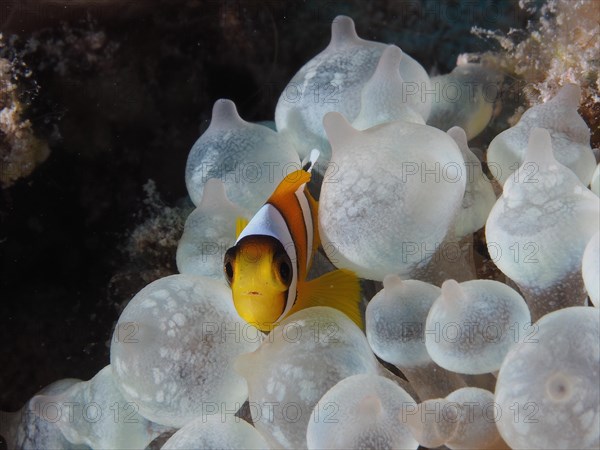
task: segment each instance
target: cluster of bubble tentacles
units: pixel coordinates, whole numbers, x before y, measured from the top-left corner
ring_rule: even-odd
[[[389,448],[446,447],[452,449],[532,448],[598,448],[600,443],[600,313],[594,305],[599,306],[599,229],[598,169],[589,142],[589,130],[577,112],[580,90],[575,84],[562,87],[553,99],[527,110],[517,124],[494,138],[484,157],[502,192],[499,198],[468,140],[480,133],[493,115],[494,101],[484,96],[484,83],[498,83],[500,75],[478,64],[461,65],[448,75],[430,78],[420,64],[395,46],[359,39],[351,19],[340,16],[333,21],[331,43],[294,75],[277,104],[274,128],[243,121],[230,100],[216,101],[210,126],[191,149],[186,169],[187,190],[197,208],[189,215],[177,252],[178,274],[154,281],[136,295],[121,314],[111,339],[110,364],[89,381],[65,379],[44,388],[17,413],[1,413],[0,430],[11,448],[176,448]],[[251,217],[279,183],[315,147],[321,154],[310,188],[319,192],[319,232],[328,261],[316,261],[316,272],[335,267],[353,270],[361,279],[383,281],[383,288],[367,301],[364,331],[338,310],[326,307],[306,308],[286,318],[267,335],[244,323],[236,312],[221,269],[224,251],[234,243],[237,217]],[[472,249],[473,233],[484,227],[490,257],[505,276],[501,279],[476,279]],[[459,98],[439,95],[452,89],[462,94]],[[477,89],[461,90],[462,85],[478,81]]]

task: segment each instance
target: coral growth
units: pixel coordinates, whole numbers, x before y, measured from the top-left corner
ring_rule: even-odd
[[[468,55],[467,59],[478,60],[504,71],[515,80],[514,91],[509,92],[528,107],[545,101],[554,96],[560,87],[570,83],[581,85],[583,101],[579,111],[592,130],[592,146],[598,148],[600,144],[600,61],[598,57],[600,50],[600,6],[597,0],[548,0],[537,10],[535,0],[520,0],[520,7],[530,12],[537,11],[539,18],[529,23],[526,31],[513,29],[507,34],[476,27],[472,28],[475,34],[495,40],[500,47],[500,51]],[[519,113],[514,115],[512,121],[517,122]]]
[[[48,144],[35,136],[31,122],[23,117],[25,107],[18,97],[18,86],[15,82],[15,69],[12,62],[4,58],[0,58],[0,186],[8,187],[18,180],[31,174],[35,168],[47,158],[50,152]],[[0,33],[0,48],[2,45],[2,37]]]
[[[140,212],[138,216],[144,219],[131,234],[126,248],[126,252],[132,261],[138,262],[151,272],[145,282],[149,282],[172,273],[176,273],[175,261],[173,256],[183,229],[182,211],[176,207],[170,207],[165,204],[157,191],[155,182],[151,179],[143,186],[147,198],[143,201],[145,210]]]

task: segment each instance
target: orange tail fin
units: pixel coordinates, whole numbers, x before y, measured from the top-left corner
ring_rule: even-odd
[[[363,330],[364,326],[359,306],[361,300],[359,280],[353,272],[345,269],[340,269],[326,274],[316,279],[303,283],[299,287],[300,303],[302,307],[319,306],[328,306],[339,310],[344,313],[358,325]]]

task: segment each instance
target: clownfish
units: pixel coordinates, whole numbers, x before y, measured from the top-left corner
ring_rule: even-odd
[[[309,281],[306,277],[319,244],[317,214],[318,204],[305,187],[311,177],[311,171],[319,155],[318,150],[313,150],[303,168],[287,175],[281,182],[267,201],[249,222],[239,217],[236,224],[237,239],[234,246],[228,249],[224,257],[224,275],[232,290],[233,301],[238,314],[248,323],[263,331],[268,331],[287,316],[299,310],[312,306],[331,306],[343,312],[362,328],[363,326],[359,308],[360,296],[360,285],[355,273],[344,269],[336,270]]]

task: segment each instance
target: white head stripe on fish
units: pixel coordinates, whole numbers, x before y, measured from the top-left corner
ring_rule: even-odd
[[[312,260],[314,232],[313,216],[305,192],[304,192],[306,185],[302,185],[296,192],[295,194],[298,199],[303,215],[307,240],[307,248],[306,269],[309,270]],[[312,149],[310,153],[302,162],[302,166],[307,172],[311,173],[314,166],[320,155],[320,151],[316,149]]]
[[[270,236],[278,240],[282,245],[292,264],[292,280],[289,287],[285,308],[280,318],[283,318],[291,309],[296,299],[297,292],[298,264],[297,256],[295,246],[289,229],[282,215],[276,207],[267,203],[256,213],[246,226],[236,241],[236,246],[243,237],[254,235],[265,235]]]

